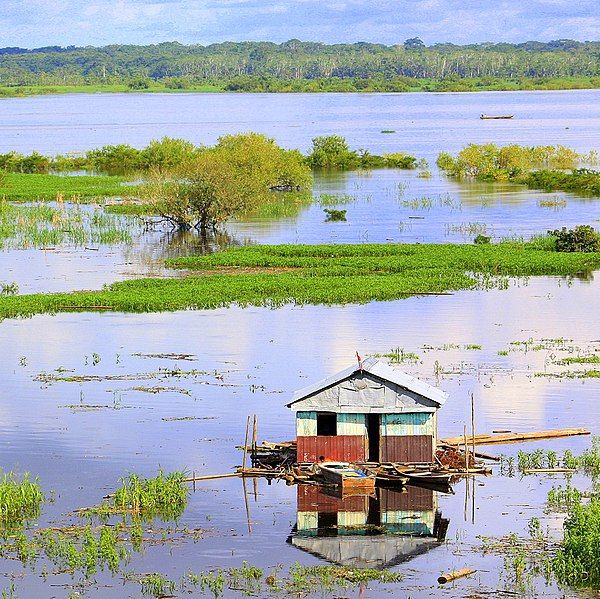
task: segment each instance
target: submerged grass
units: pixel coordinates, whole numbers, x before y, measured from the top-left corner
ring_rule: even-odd
[[[89,209],[76,205],[66,205],[59,203],[55,208],[45,204],[19,206],[0,199],[0,249],[11,248],[49,247],[63,244],[80,245],[126,243],[131,242],[133,232],[140,229],[138,223],[131,219],[107,214],[100,209]]]
[[[189,276],[170,279],[144,279],[114,283],[101,290],[0,297],[0,318],[89,309],[97,309],[132,312],[174,311],[184,309],[210,309],[237,304],[275,307],[287,304],[343,304],[393,300],[409,296],[476,288],[506,287],[506,277],[542,275],[574,276],[600,267],[600,253],[565,253],[546,251],[527,243],[504,243],[496,245],[415,244],[411,245],[367,244],[363,245],[313,245],[251,246],[231,249],[211,255],[184,257],[167,261],[168,266],[198,272]]]
[[[43,174],[15,173],[5,173],[0,182],[0,197],[12,201],[41,201],[56,200],[57,196],[66,200],[112,197],[122,197],[135,195],[137,190],[136,185],[126,185],[127,179],[123,177],[102,175],[74,176]]]

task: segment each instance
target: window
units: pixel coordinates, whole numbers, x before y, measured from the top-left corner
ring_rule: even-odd
[[[326,413],[317,413],[317,436],[335,436],[337,433],[337,418],[335,413]]]

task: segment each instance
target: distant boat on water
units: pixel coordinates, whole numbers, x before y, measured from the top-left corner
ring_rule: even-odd
[[[504,119],[511,119],[515,116],[513,115],[492,115],[481,114],[479,118],[483,120]]]

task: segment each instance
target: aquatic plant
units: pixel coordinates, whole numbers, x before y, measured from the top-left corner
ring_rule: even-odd
[[[188,489],[184,482],[185,476],[183,472],[173,472],[167,475],[160,471],[156,477],[146,479],[133,474],[126,478],[122,479],[122,486],[116,490],[111,499],[111,504],[114,509],[131,513],[142,519],[151,519],[158,516],[164,521],[173,520],[182,515],[187,503]]]
[[[412,352],[408,352],[403,349],[405,348],[397,347],[392,349],[388,352],[383,354],[374,354],[375,357],[384,357],[388,359],[390,363],[394,363],[398,364],[406,362],[417,362],[420,360],[420,356]]]
[[[4,296],[12,295],[16,295],[19,290],[18,284],[14,282],[10,283],[0,282],[0,295],[6,295]],[[1,243],[0,246],[1,248]]]
[[[553,469],[559,467],[571,470],[582,470],[585,474],[596,477],[600,474],[600,437],[593,436],[590,447],[586,449],[578,456],[573,454],[571,450],[566,449],[560,458],[555,450],[550,450],[538,449],[532,452],[519,451],[517,455],[518,466],[519,470]]]
[[[326,215],[325,222],[344,222],[347,220],[346,216],[347,210],[342,210],[330,209],[326,208],[323,210]]]
[[[553,146],[533,146],[529,147],[521,146],[515,144],[501,147],[491,144],[469,144],[455,157],[445,152],[439,154],[437,160],[438,167],[450,175],[457,177],[471,177],[479,180],[494,181],[503,181],[512,180],[534,169],[548,168],[553,169],[575,169],[585,156],[561,145]]]
[[[230,249],[210,255],[184,257],[168,261],[167,266],[202,271],[202,275],[168,279],[143,279],[114,283],[101,290],[0,297],[0,318],[45,312],[68,311],[99,308],[135,312],[214,308],[234,304],[276,307],[285,304],[341,304],[391,300],[424,293],[438,293],[460,289],[505,287],[507,276],[570,275],[600,267],[600,253],[564,253],[544,251],[526,243],[488,245],[413,244],[316,245],[250,246]]]
[[[36,519],[39,515],[41,505],[44,500],[44,495],[41,490],[38,479],[31,480],[29,473],[25,473],[20,480],[17,477],[12,471],[7,473],[3,473],[0,479],[0,528],[10,528],[22,525],[25,521]]]
[[[139,579],[139,583],[141,586],[142,595],[155,597],[157,598],[167,596],[172,596],[175,591],[177,586],[175,582],[167,579],[157,572],[145,575]]]
[[[56,207],[51,207],[46,204],[37,204],[25,206],[15,205],[0,199],[0,248],[51,247],[62,244],[84,245],[122,243],[131,243],[132,234],[141,232],[140,224],[135,220],[105,214],[100,208],[85,209],[80,206],[68,206],[61,203]]]

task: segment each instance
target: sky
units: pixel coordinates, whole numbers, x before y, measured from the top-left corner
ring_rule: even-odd
[[[491,41],[520,42],[530,40],[547,41],[566,37],[583,41],[600,39],[600,0],[0,0],[0,46],[17,46],[29,48],[51,45],[105,45],[113,43],[151,44],[166,41],[206,44],[224,41],[260,40],[282,42],[292,38],[329,43],[365,41],[393,44],[418,36],[428,45],[439,42],[472,43]]]

